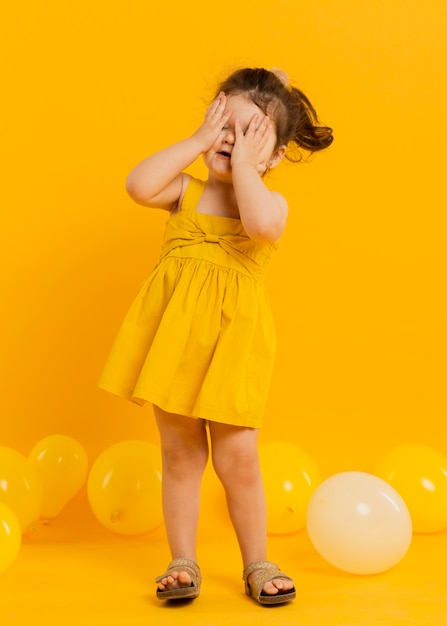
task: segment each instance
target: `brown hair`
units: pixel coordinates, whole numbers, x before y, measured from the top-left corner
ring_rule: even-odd
[[[325,149],[330,146],[333,140],[332,128],[320,125],[316,111],[304,93],[298,89],[287,85],[287,75],[280,70],[268,70],[261,68],[244,68],[236,71],[221,83],[217,91],[216,95],[222,91],[228,95],[233,94],[243,95],[250,99],[267,115],[271,116],[276,125],[277,144],[275,149],[282,145],[288,146],[292,142],[298,147],[311,153]],[[297,156],[285,155],[290,161],[300,161],[302,156],[299,150]]]

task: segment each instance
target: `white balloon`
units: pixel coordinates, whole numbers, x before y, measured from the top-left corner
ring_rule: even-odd
[[[332,476],[321,483],[311,497],[307,511],[306,520],[309,537],[316,551],[329,563],[346,572],[357,574],[375,574],[389,569],[398,563],[406,554],[411,544],[412,534],[412,522],[407,506],[399,494],[385,481],[371,474],[360,472],[344,472]]]

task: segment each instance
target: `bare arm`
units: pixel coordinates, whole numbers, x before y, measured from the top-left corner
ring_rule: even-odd
[[[129,194],[136,202],[145,206],[162,208],[171,210],[175,208],[181,195],[185,180],[188,176],[182,172],[191,164],[214,144],[230,116],[232,112],[225,112],[226,100],[224,93],[220,95],[208,108],[203,124],[195,131],[193,135],[174,144],[150,156],[137,165],[129,174],[126,184],[126,188]]]
[[[279,239],[285,227],[288,210],[286,201],[280,194],[270,191],[265,185],[261,177],[266,168],[266,159],[271,160],[273,165],[280,161],[286,148],[281,148],[270,155],[271,136],[272,129],[269,117],[264,117],[260,122],[258,117],[254,115],[244,136],[238,120],[235,124],[236,139],[232,154],[232,177],[241,220],[245,230],[252,239],[263,241],[275,241]]]

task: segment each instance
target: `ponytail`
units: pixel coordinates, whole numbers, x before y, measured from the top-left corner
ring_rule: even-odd
[[[293,135],[289,140],[295,143],[299,147],[311,153],[323,150],[327,148],[332,144],[333,140],[332,128],[320,125],[318,117],[315,109],[305,94],[297,88],[291,86],[288,91],[290,95],[290,103],[289,110],[293,108],[295,112],[295,131]],[[302,158],[294,159],[288,156],[291,161],[299,160]]]

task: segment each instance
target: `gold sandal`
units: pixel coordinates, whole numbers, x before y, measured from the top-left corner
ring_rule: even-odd
[[[157,588],[156,593],[158,599],[165,600],[195,598],[199,595],[200,591],[201,579],[200,569],[197,563],[191,559],[181,558],[177,558],[170,563],[165,573],[155,579],[155,583],[160,583],[163,579],[170,575],[175,571],[177,572],[186,571],[191,577],[191,586],[184,586],[163,590]]]
[[[283,573],[276,564],[268,561],[258,561],[250,564],[244,569],[243,576],[246,594],[262,605],[268,605],[285,603],[296,599],[296,591],[295,587],[284,591],[279,590],[277,594],[267,594],[262,590],[265,584],[279,578],[280,579],[293,580]],[[252,574],[253,575],[248,583],[248,577]]]

